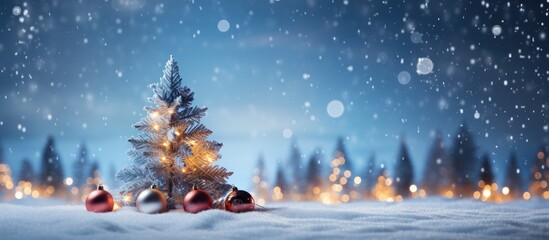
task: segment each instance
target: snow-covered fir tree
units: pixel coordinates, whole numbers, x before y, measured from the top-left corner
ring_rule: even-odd
[[[265,161],[263,155],[260,155],[257,160],[257,164],[253,171],[253,176],[252,181],[254,185],[253,191],[255,200],[258,204],[262,205],[270,199],[270,193],[269,189],[268,180],[266,176],[267,172],[266,171]]]
[[[453,180],[454,178],[453,169],[448,152],[445,147],[442,134],[440,131],[436,131],[432,145],[428,154],[423,174],[423,178],[421,183],[421,187],[426,190],[428,194],[432,195],[441,194],[452,189]]]
[[[89,167],[90,162],[89,164],[87,149],[84,143],[82,143],[79,148],[79,150],[75,161],[73,165],[73,186],[75,186],[79,188],[82,188],[85,184],[86,186],[86,181],[88,176],[86,174]]]
[[[21,166],[19,174],[19,178],[18,181],[22,181],[27,182],[34,183],[35,179],[35,175],[32,164],[28,158],[26,158],[22,160]]]
[[[412,165],[410,157],[408,152],[408,148],[404,140],[400,143],[400,148],[397,160],[395,166],[395,175],[394,180],[395,190],[397,194],[405,198],[410,196],[410,186],[412,185],[414,178],[414,174]]]
[[[203,107],[191,106],[195,94],[187,87],[181,87],[182,81],[177,63],[171,55],[165,66],[164,73],[159,83],[150,85],[155,95],[148,99],[154,106],[146,106],[147,115],[133,127],[143,132],[138,136],[128,139],[132,146],[128,154],[132,163],[118,172],[116,177],[121,183],[120,192],[123,196],[124,204],[134,205],[137,194],[155,184],[167,197],[170,208],[175,208],[177,202],[181,202],[183,197],[195,186],[209,193],[216,203],[224,197],[231,187],[226,181],[232,173],[222,167],[212,164],[221,157],[218,152],[223,144],[206,139],[213,132],[200,123],[200,119],[205,115],[207,108]]]
[[[504,182],[503,180],[504,187],[508,187],[509,191],[509,196],[513,198],[517,198],[520,197],[523,191],[522,187],[522,181],[519,167],[517,157],[515,152],[511,152],[509,162],[508,160],[505,173]]]
[[[52,136],[49,136],[46,144],[43,151],[42,157],[42,161],[40,177],[40,182],[45,189],[46,187],[46,193],[58,197],[65,197],[66,193],[66,188],[63,182],[64,178],[64,173],[63,169],[62,162],[55,148],[55,142]]]

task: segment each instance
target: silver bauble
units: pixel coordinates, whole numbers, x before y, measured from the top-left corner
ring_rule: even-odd
[[[136,203],[137,209],[141,212],[151,214],[161,213],[167,211],[167,201],[163,193],[157,189],[156,185],[153,184],[150,188],[141,192],[138,196]]]

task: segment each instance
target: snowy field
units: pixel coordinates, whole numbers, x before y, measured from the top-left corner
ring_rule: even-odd
[[[149,215],[136,212],[135,208],[126,207],[116,212],[100,214],[86,212],[83,205],[65,205],[58,203],[49,204],[37,202],[31,203],[0,204],[0,239],[145,239],[336,239],[549,239],[549,201],[535,200],[501,204],[483,203],[471,200],[457,200],[429,199],[427,200],[412,200],[399,203],[361,202],[342,205],[323,205],[316,203],[285,203],[268,205],[266,210],[240,214],[235,214],[219,210],[212,210],[194,214],[175,211],[157,215]]]

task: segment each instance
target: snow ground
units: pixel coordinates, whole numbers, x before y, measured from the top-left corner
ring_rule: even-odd
[[[283,203],[267,205],[267,210],[247,213],[235,214],[219,210],[211,210],[195,214],[189,214],[178,210],[156,215],[150,215],[137,212],[135,208],[126,207],[112,213],[87,213],[83,205],[60,205],[56,202],[49,206],[42,202],[26,202],[22,205],[16,204],[0,204],[0,239],[157,239],[240,239],[244,238],[259,239],[457,239],[549,239],[549,201],[538,200],[513,202],[504,204],[483,203],[471,200],[450,200],[434,198],[433,199],[411,200],[398,203],[370,202],[361,202],[339,205],[324,205],[316,203]]]

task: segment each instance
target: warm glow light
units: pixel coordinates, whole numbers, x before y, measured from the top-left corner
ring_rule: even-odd
[[[170,146],[169,145],[169,141],[168,143],[167,141],[162,144],[166,147]]]
[[[53,186],[49,186],[46,188],[46,192],[49,194],[52,194],[55,190]]]
[[[419,196],[423,198],[424,197],[426,196],[426,191],[424,189],[420,189],[418,193]]]
[[[338,175],[340,173],[340,169],[336,167],[337,168],[335,168],[332,170],[333,174]]]
[[[359,185],[361,182],[361,177],[357,176],[354,178],[354,183],[355,185]]]
[[[130,202],[132,198],[131,195],[126,195],[123,197],[123,201],[126,202]]]
[[[549,191],[545,191],[542,195],[544,199],[549,199]]]
[[[524,200],[529,200],[531,196],[529,192],[524,192],[523,195]]]
[[[473,195],[475,199],[479,199],[481,194],[480,193],[479,191],[475,191]]]
[[[73,195],[77,195],[79,192],[79,191],[78,187],[73,187],[71,188],[71,192]]]
[[[15,194],[15,198],[20,199],[24,198],[23,197],[23,193],[19,191],[18,190]]]
[[[159,113],[155,111],[156,112],[153,112],[149,115],[153,118],[155,118],[159,116]]]
[[[508,195],[510,191],[510,189],[506,186],[502,188],[502,192],[504,195]]]
[[[273,193],[277,194],[281,193],[281,188],[277,186],[273,189]]]
[[[343,177],[341,177],[339,182],[341,183],[339,184],[345,185],[347,182],[347,178]]]
[[[450,198],[452,198],[454,194],[453,193],[451,190],[449,190],[445,193],[445,197]]]
[[[66,185],[71,186],[73,183],[73,179],[69,177],[67,178],[66,178],[64,182],[65,182]]]
[[[335,182],[337,179],[337,175],[336,174],[332,174],[329,176],[329,180],[332,182]]]
[[[350,178],[351,174],[352,174],[350,170],[346,170],[344,173],[344,175],[346,178]]]
[[[410,192],[415,193],[417,190],[417,186],[413,184],[409,187]]]
[[[152,126],[154,130],[159,130],[160,127],[159,126],[157,123],[153,123]]]
[[[321,191],[319,187],[314,187],[312,190],[314,195],[316,195],[320,194],[320,190]]]
[[[257,176],[253,176],[252,181],[256,184],[260,183],[261,180],[259,176],[255,175]]]
[[[483,197],[485,198],[489,198],[491,195],[491,191],[488,189],[484,189],[482,192]]]
[[[38,198],[39,196],[39,191],[35,190],[33,191],[32,192],[32,197],[34,198]]]
[[[347,194],[345,194],[341,196],[341,201],[344,202],[348,202],[350,200],[350,196]]]

